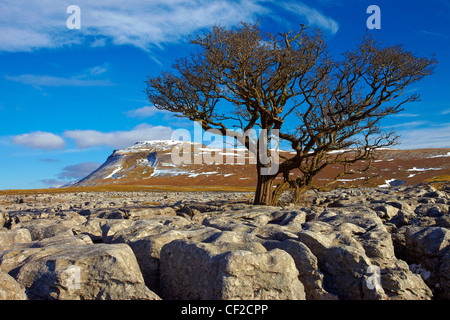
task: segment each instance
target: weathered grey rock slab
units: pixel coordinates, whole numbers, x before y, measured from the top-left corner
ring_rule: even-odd
[[[157,295],[152,292],[145,286],[144,281],[135,257],[130,247],[124,244],[99,244],[95,245],[80,245],[76,246],[70,245],[55,247],[48,249],[43,248],[36,254],[32,255],[15,271],[17,282],[26,288],[26,293],[30,299],[57,299],[62,300],[71,299],[96,299],[100,300],[113,299],[143,299],[147,300],[160,299]]]
[[[305,299],[304,287],[298,279],[298,272],[291,256],[284,251],[277,249],[267,252],[255,253],[245,250],[223,251],[224,247],[216,246],[210,243],[195,243],[182,240],[177,240],[164,245],[161,251],[161,284],[162,296],[167,299],[259,299]]]
[[[303,242],[318,259],[318,267],[324,275],[324,289],[336,295],[341,299],[359,300],[364,299],[431,299],[432,293],[421,278],[410,271],[407,264],[397,259],[391,237],[377,214],[371,209],[354,207],[352,212],[346,211],[349,209],[326,209],[317,220],[305,224],[305,230],[298,233],[298,241]],[[378,286],[374,286],[367,280],[376,278]]]
[[[140,299],[157,298],[151,291],[166,298],[221,299],[362,299],[450,299],[450,247],[449,188],[438,190],[429,186],[401,187],[338,189],[327,192],[306,192],[302,206],[271,207],[249,205],[250,193],[207,192],[195,193],[171,192],[89,192],[30,195],[0,195],[0,271],[9,274],[8,284],[21,288],[25,284],[26,291],[32,299]],[[76,280],[78,269],[81,283],[88,283],[89,288],[80,287],[80,292],[73,291],[66,280]],[[135,261],[128,266],[124,259]],[[289,198],[284,193],[282,202]]]
[[[3,300],[27,300],[27,296],[26,296],[24,288],[23,288],[17,283],[15,279],[8,274],[4,272],[0,271],[0,301]]]
[[[32,240],[31,235],[28,229],[22,228],[17,229],[0,231],[0,250],[2,250],[2,248],[6,249],[10,246],[16,243],[24,243],[31,242]]]

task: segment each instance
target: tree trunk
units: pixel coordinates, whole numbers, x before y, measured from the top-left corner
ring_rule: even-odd
[[[273,188],[274,180],[278,173],[275,174],[267,169],[272,169],[271,165],[271,161],[269,146],[269,141],[270,133],[267,133],[267,131],[263,131],[258,138],[257,146],[257,162],[256,166],[257,172],[257,185],[254,202],[255,205],[264,205],[273,206]],[[264,123],[264,120],[260,120]],[[266,128],[267,126],[263,126]]]
[[[295,180],[295,182],[291,184],[292,194],[292,198],[291,202],[294,204],[298,204],[302,201],[301,196],[310,188],[312,181],[312,175],[308,175],[299,180],[299,179]]]
[[[304,186],[300,186],[298,185],[293,188],[293,192],[292,203],[295,204],[299,204],[301,201],[301,196],[307,189],[308,188]]]
[[[260,166],[257,166],[258,173],[257,186],[255,194],[254,204],[257,205],[267,205],[271,206],[272,205],[273,193],[273,184],[275,177],[266,175],[261,175]]]
[[[281,195],[284,191],[288,190],[290,186],[289,182],[285,181],[284,181],[275,188],[273,192],[272,199],[272,205],[277,207],[279,199]]]

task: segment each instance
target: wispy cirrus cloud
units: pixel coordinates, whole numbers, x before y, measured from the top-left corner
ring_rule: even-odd
[[[56,163],[60,161],[60,160],[52,158],[41,158],[43,159],[39,159],[38,161],[48,163]]]
[[[318,27],[332,34],[337,33],[339,29],[339,25],[337,21],[332,18],[325,15],[316,9],[301,2],[281,2],[280,6],[289,11],[303,18],[309,25]]]
[[[421,114],[413,113],[399,113],[397,114],[391,115],[391,117],[402,118],[410,118],[419,117],[420,115]]]
[[[74,77],[61,77],[48,75],[44,75],[22,74],[24,75],[12,76],[5,76],[6,79],[17,82],[20,82],[24,84],[32,85],[37,87],[48,86],[52,87],[71,86],[81,87],[94,86],[108,86],[113,85],[110,80],[88,79],[81,78],[76,76]]]
[[[449,38],[449,35],[444,34],[444,33],[428,31],[426,30],[422,30],[418,31],[418,32],[426,35],[439,37],[447,39]]]
[[[412,128],[422,126],[427,124],[429,122],[425,121],[410,121],[410,122],[394,124],[394,125],[385,126],[384,128]]]
[[[82,71],[78,75],[66,76],[43,75],[29,74],[24,74],[12,76],[10,75],[5,75],[5,78],[11,81],[19,82],[25,84],[34,86],[38,88],[43,87],[59,87],[68,86],[81,87],[104,86],[110,86],[114,84],[108,79],[100,79],[97,77],[107,72],[108,68],[107,64],[104,65],[96,66],[88,68]]]
[[[216,24],[228,26],[244,21],[255,20],[257,16],[270,13],[262,4],[265,0],[244,0],[220,1],[198,0],[194,1],[180,0],[157,0],[143,1],[135,0],[123,1],[119,0],[99,1],[77,0],[76,4],[81,8],[81,30],[67,30],[66,21],[70,15],[65,12],[68,6],[74,4],[72,0],[55,0],[39,1],[17,0],[3,0],[0,4],[0,30],[0,51],[29,51],[40,48],[54,48],[91,41],[92,46],[99,46],[111,43],[118,45],[131,45],[147,51],[154,47],[159,47],[166,43],[173,43],[185,38],[191,34]]]
[[[72,0],[54,0],[40,1],[18,0],[3,0],[0,4],[0,51],[30,51],[42,48],[57,48],[85,43],[93,47],[104,46],[108,44],[121,45],[130,45],[148,51],[166,44],[186,40],[188,36],[215,25],[232,26],[243,22],[254,22],[261,18],[268,17],[274,18],[277,14],[273,6],[289,11],[307,23],[321,28],[333,34],[337,32],[339,27],[338,22],[322,13],[319,9],[295,0],[286,0],[280,4],[272,0],[221,0],[217,1],[201,0],[190,1],[186,0],[153,0],[147,1],[133,0],[125,1],[119,0],[99,1],[77,0],[76,3],[81,9],[81,29],[67,30],[66,21],[70,16],[65,12],[68,6],[74,4]]]

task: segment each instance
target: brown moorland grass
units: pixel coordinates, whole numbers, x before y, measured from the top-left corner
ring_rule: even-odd
[[[124,185],[102,185],[98,186],[73,187],[61,188],[30,189],[22,189],[0,190],[0,195],[19,195],[42,194],[78,193],[81,192],[206,192],[210,191],[229,192],[254,192],[256,188],[252,187],[224,186],[178,186],[160,185],[156,186]]]
[[[439,175],[441,176],[437,176],[430,179],[425,180],[426,183],[431,185],[435,187],[436,189],[440,190],[444,188],[445,187],[450,185],[450,175]]]

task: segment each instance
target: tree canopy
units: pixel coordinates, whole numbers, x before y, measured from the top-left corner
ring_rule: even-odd
[[[158,77],[148,77],[146,92],[149,100],[156,108],[173,112],[182,117],[199,122],[204,130],[215,129],[224,135],[233,127],[238,127],[244,132],[257,128],[266,130],[268,134],[257,138],[269,140],[272,131],[277,130],[280,139],[288,143],[295,153],[290,158],[283,158],[276,171],[269,174],[261,174],[261,169],[271,165],[258,160],[256,166],[258,177],[255,204],[275,205],[282,190],[294,189],[294,198],[312,186],[312,178],[329,165],[335,163],[342,165],[342,170],[335,178],[347,172],[347,167],[361,160],[371,159],[375,149],[396,144],[398,137],[395,132],[382,130],[381,119],[402,111],[405,103],[419,101],[419,94],[402,97],[406,87],[431,74],[437,62],[434,58],[417,57],[400,46],[381,46],[370,36],[363,37],[355,49],[346,52],[338,59],[331,57],[322,32],[302,26],[298,32],[272,33],[263,33],[257,24],[243,24],[236,28],[214,27],[209,32],[193,38],[190,42],[198,49],[189,56],[178,60],[174,63],[172,72],[162,72]],[[233,134],[241,144],[258,152],[271,153],[267,148],[263,151],[247,134]],[[294,180],[288,174],[296,168],[302,174]],[[283,174],[284,181],[275,188],[274,178]],[[232,106],[232,112],[223,109],[223,101]],[[330,157],[330,151],[347,150],[334,155]]]

